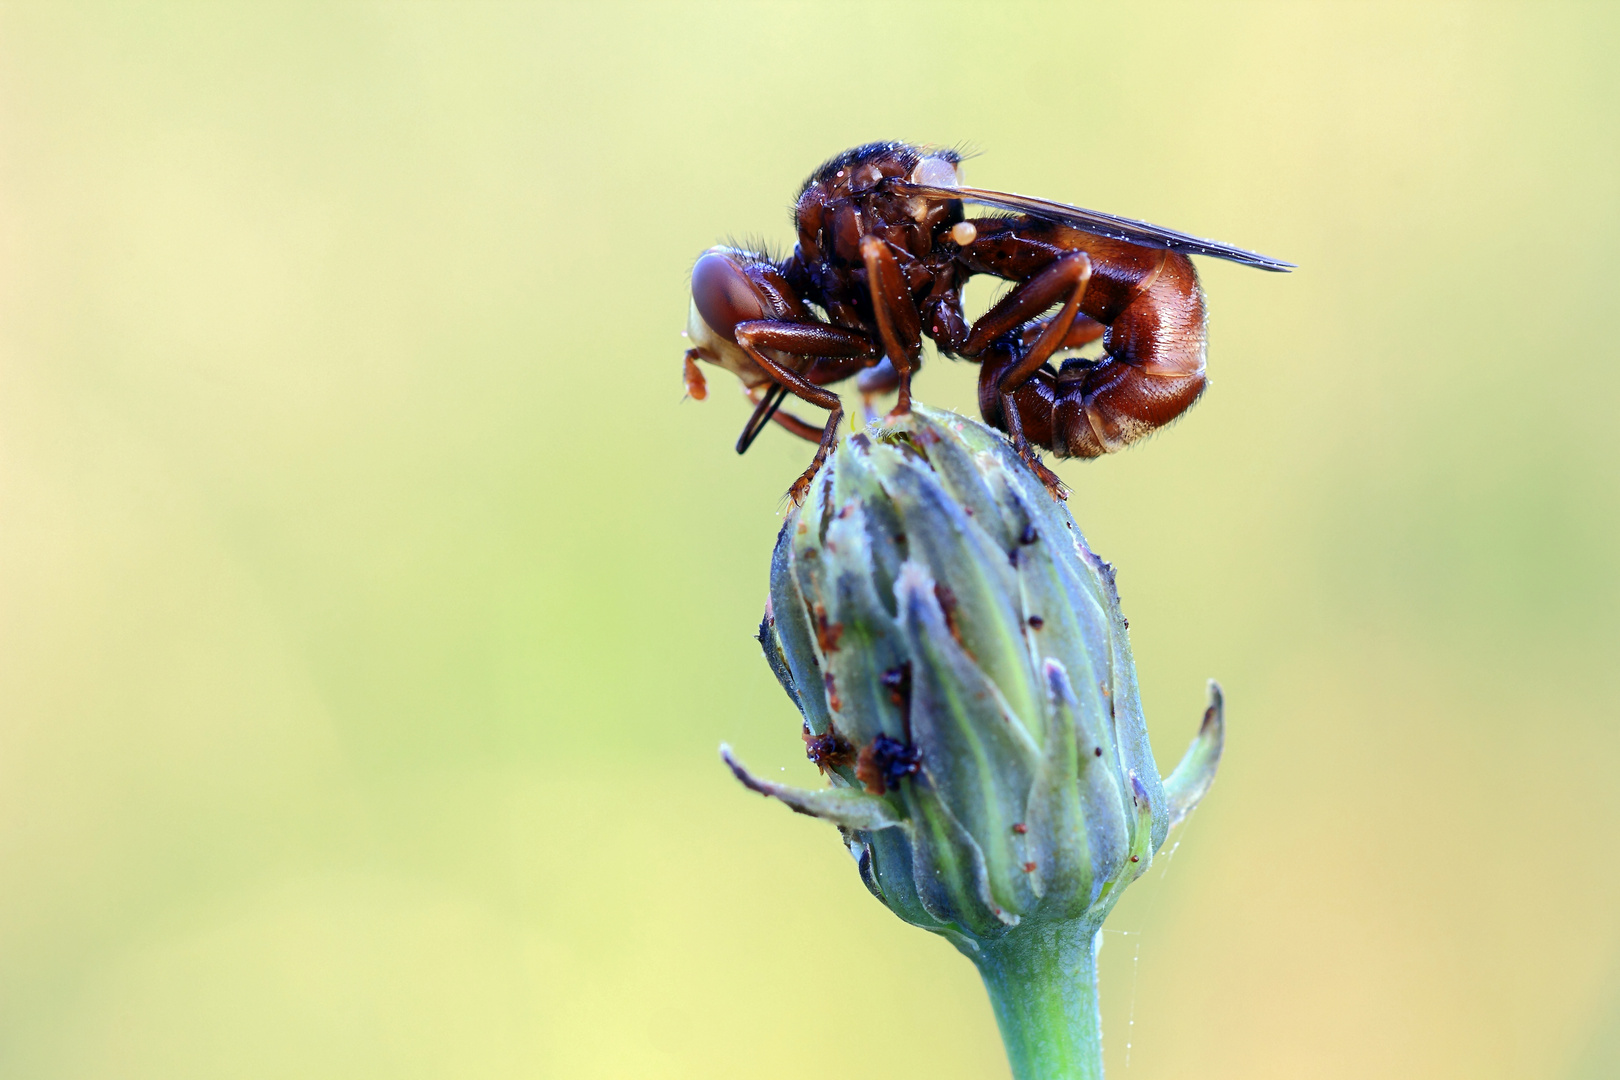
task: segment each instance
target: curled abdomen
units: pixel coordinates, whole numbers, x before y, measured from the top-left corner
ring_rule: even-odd
[[[1115,313],[1107,323],[1104,357],[1096,360],[1068,360],[1059,371],[1039,370],[1013,397],[1026,437],[1062,456],[1090,458],[1117,451],[1174,420],[1197,400],[1205,386],[1206,316],[1201,288],[1191,261],[1180,253],[1164,252],[1163,261],[1144,289]],[[1016,349],[1005,346],[985,352],[980,383],[981,408],[992,423],[1006,427],[994,389],[1001,373],[1017,361]]]

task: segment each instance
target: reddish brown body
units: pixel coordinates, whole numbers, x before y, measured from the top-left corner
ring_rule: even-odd
[[[971,270],[1013,280],[1027,280],[1065,254],[1081,250],[1089,257],[1093,272],[1078,309],[1089,322],[1078,322],[1065,344],[1078,344],[1101,331],[1105,353],[1098,361],[1068,361],[1055,371],[1047,364],[1037,369],[1011,395],[1025,438],[1061,456],[1091,458],[1119,449],[1174,420],[1197,400],[1205,386],[1206,319],[1204,299],[1194,267],[1188,256],[1097,237],[1062,225],[1005,220],[980,223],[979,238],[960,253],[960,261]],[[1001,342],[981,352],[980,408],[988,424],[1009,430],[997,389],[1001,375],[1018,363],[1020,342]]]
[[[1005,431],[1056,493],[1061,487],[1034,455],[1030,442],[1063,456],[1092,457],[1115,451],[1174,420],[1197,400],[1205,385],[1205,306],[1196,273],[1185,252],[1216,255],[1272,270],[1290,265],[1142,223],[1015,195],[961,187],[958,155],[893,142],[857,147],[824,164],[806,183],[796,204],[797,248],[785,261],[731,248],[711,248],[694,265],[686,383],[695,398],[704,385],[693,360],[715,363],[738,375],[757,407],[736,447],[742,453],[771,418],[820,445],[810,467],[789,492],[799,499],[831,447],[842,413],[839,397],[824,387],[862,371],[861,391],[899,390],[896,412],[907,411],[924,335],[944,353],[980,362],[980,405],[985,421]],[[962,287],[973,274],[989,274],[1016,284],[971,327],[962,313]],[[831,411],[821,431],[777,410],[788,392]],[[1102,338],[1104,356],[1049,364],[1054,354]],[[1021,213],[966,220],[963,201]]]

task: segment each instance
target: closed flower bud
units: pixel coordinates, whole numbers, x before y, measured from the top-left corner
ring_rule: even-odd
[[[1152,756],[1112,568],[1092,554],[1073,520],[996,433],[960,417],[919,407],[890,427],[843,439],[781,531],[772,560],[769,601],[759,637],[769,664],[801,714],[807,753],[829,780],[819,791],[791,788],[756,778],[723,747],[723,757],[746,786],[840,827],[869,890],[904,920],[948,937],[987,971],[1006,962],[1007,946],[1033,928],[1062,924],[1086,944],[1125,886],[1145,871],[1169,830],[1209,788],[1223,738],[1220,691],[1213,682],[1203,725],[1180,767],[1162,782]]]

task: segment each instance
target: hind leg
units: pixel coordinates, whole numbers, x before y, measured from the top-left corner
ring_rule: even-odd
[[[991,339],[1017,327],[1062,299],[1063,305],[1057,316],[1039,322],[1040,330],[1033,343],[996,379],[996,392],[1007,431],[1018,454],[1056,498],[1065,498],[1063,486],[1055,473],[1045,466],[1024,434],[1021,412],[1013,396],[1075,332],[1075,323],[1092,274],[1091,259],[1083,252],[1073,252],[1057,259],[1039,273],[1014,289],[973,327],[964,352],[982,351]]]

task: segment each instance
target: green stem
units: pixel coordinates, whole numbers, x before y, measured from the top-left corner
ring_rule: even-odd
[[[1094,947],[1097,925],[1088,919],[1035,926],[1026,924],[994,942],[981,942],[981,952],[975,958],[992,1003],[1015,1080],[1100,1080],[1104,1077]]]

